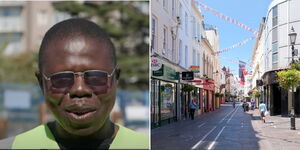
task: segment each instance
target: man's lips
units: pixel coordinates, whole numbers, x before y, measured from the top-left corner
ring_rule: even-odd
[[[97,109],[94,107],[84,107],[74,106],[70,106],[72,107],[67,107],[65,110],[66,113],[74,119],[79,120],[85,119],[90,117],[95,113]]]

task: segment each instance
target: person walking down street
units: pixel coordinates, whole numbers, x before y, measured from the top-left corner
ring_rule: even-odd
[[[233,108],[235,108],[235,103],[236,103],[234,99],[233,101]]]
[[[197,98],[195,97],[190,101],[189,105],[190,109],[190,116],[193,121],[194,119],[194,117],[195,111],[197,107],[197,103],[196,102]]]
[[[263,122],[264,124],[265,122],[265,113],[267,110],[266,105],[262,102],[264,101],[260,101],[259,109],[261,118]]]
[[[243,101],[242,107],[243,107],[244,112],[246,112],[246,105],[247,105],[246,101]]]
[[[255,106],[254,107],[255,103],[255,102],[252,98],[251,103],[251,110],[254,110]]]

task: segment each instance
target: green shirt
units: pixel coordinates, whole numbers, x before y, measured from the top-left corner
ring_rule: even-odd
[[[41,125],[37,127],[24,133],[18,135],[14,138],[9,138],[13,140],[12,145],[12,146],[7,148],[18,149],[59,149],[59,147],[53,135],[47,125]],[[109,148],[110,149],[149,149],[149,141],[148,137],[120,125],[118,125],[119,129],[116,135]]]

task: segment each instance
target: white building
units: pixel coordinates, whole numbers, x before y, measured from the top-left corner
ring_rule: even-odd
[[[197,8],[195,2],[192,0],[154,0],[150,2],[151,4],[151,19],[150,23],[151,33],[151,65],[155,65],[160,67],[152,67],[151,78],[151,119],[152,127],[160,126],[166,123],[170,123],[188,117],[188,104],[190,101],[192,95],[197,95],[200,106],[199,112],[195,114],[200,114],[205,111],[214,110],[203,104],[203,100],[208,101],[213,99],[213,93],[209,95],[204,92],[203,88],[205,88],[204,83],[201,82],[204,74],[209,75],[208,77],[213,78],[213,65],[218,63],[213,63],[214,58],[211,57],[215,49],[213,48],[219,46],[210,44],[206,37],[203,22],[203,17],[199,8]],[[182,80],[182,72],[191,71],[191,66],[200,67],[200,73],[194,73],[194,78],[193,82]],[[197,88],[193,93],[184,91],[183,86],[194,84]],[[205,36],[206,47],[203,47],[203,40]],[[203,57],[204,51],[207,51],[205,55],[205,61],[203,61]],[[216,37],[213,38],[214,44],[217,43]],[[214,90],[214,85],[210,87],[213,92]],[[214,104],[212,101],[210,107]],[[217,35],[215,31],[214,36]]]
[[[265,20],[262,23],[259,36],[254,46],[252,61],[253,61],[252,68],[252,88],[259,88],[256,84],[256,79],[262,79],[263,83],[263,87],[260,87],[260,91],[263,91],[262,98],[270,109],[270,115],[278,115],[280,114],[285,116],[289,114],[291,103],[290,99],[292,95],[279,87],[276,75],[276,71],[283,69],[288,68],[291,61],[292,56],[290,40],[288,35],[291,31],[292,26],[299,35],[300,31],[300,14],[298,13],[300,5],[300,0],[273,0],[269,6]],[[296,101],[295,107],[296,109],[296,113],[300,115],[300,102]],[[299,49],[299,38],[297,38],[295,44],[295,49]],[[295,57],[295,61],[299,59],[299,55]]]
[[[4,52],[6,54],[14,54],[22,52],[28,50],[33,51],[37,51],[44,35],[47,30],[54,24],[60,21],[70,17],[70,15],[63,13],[57,12],[52,5],[52,2],[48,1],[35,2],[29,1],[0,1],[0,43],[7,43]]]

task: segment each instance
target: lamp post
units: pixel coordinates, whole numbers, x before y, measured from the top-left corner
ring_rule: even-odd
[[[294,63],[295,49],[294,47],[297,35],[296,31],[295,33],[293,26],[291,29],[291,33],[288,34],[290,38],[290,42],[292,51],[292,63],[291,61],[292,65]],[[291,130],[296,130],[295,123],[295,115],[294,102],[295,104],[294,100],[295,102],[294,97],[294,88],[296,87],[292,87],[292,100],[291,115]]]

